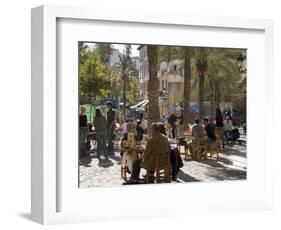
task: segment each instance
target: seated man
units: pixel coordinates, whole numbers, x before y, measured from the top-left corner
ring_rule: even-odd
[[[216,139],[215,130],[215,126],[209,123],[209,121],[207,117],[206,116],[203,120],[204,127],[207,135],[208,140],[208,144],[210,144],[215,143]]]
[[[192,133],[193,141],[195,142],[205,136],[205,131],[202,125],[201,124],[199,119],[195,119],[195,125],[193,125],[192,129]]]
[[[132,171],[131,176],[128,182],[124,183],[125,184],[137,184],[139,181],[139,176],[141,168],[143,168],[149,171],[154,171],[156,166],[156,158],[157,154],[170,154],[170,149],[168,140],[164,135],[160,133],[160,129],[158,124],[154,122],[151,126],[152,136],[148,141],[146,146],[146,150],[145,151],[142,159],[135,160],[133,163],[133,167]]]
[[[205,130],[203,126],[201,124],[199,119],[195,119],[195,123],[192,127],[192,143],[188,145],[192,158],[195,159],[195,158],[199,159],[200,157],[201,152],[195,151],[195,147],[202,139],[205,135]]]

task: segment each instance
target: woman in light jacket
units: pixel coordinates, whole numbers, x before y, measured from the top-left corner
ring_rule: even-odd
[[[100,109],[96,109],[95,116],[93,123],[94,128],[95,127],[97,146],[97,158],[100,158],[101,155],[104,155],[105,158],[108,159],[108,156],[106,148],[106,120],[105,118],[101,113]]]

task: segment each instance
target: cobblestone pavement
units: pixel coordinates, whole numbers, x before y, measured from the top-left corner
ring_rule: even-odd
[[[195,182],[199,181],[208,182],[226,180],[239,180],[246,179],[247,164],[246,155],[246,144],[242,145],[234,144],[235,145],[228,146],[220,152],[218,160],[209,157],[205,160],[196,161],[188,159],[183,161],[184,165],[178,174],[178,181],[172,183]],[[99,186],[119,186],[124,182],[120,173],[120,164],[121,158],[118,151],[115,152],[114,156],[110,157],[110,161],[101,160],[99,161],[95,156],[94,150],[89,157],[85,157],[80,160],[80,188],[83,188]],[[142,170],[140,175],[146,174]]]

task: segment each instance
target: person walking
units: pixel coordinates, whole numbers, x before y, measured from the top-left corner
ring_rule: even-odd
[[[216,130],[218,131],[221,143],[222,143],[222,147],[224,148],[225,147],[224,134],[224,127],[223,116],[221,111],[219,107],[217,108],[216,109]]]
[[[102,114],[100,110],[101,109],[96,109],[95,116],[93,122],[93,126],[95,127],[97,146],[97,158],[100,158],[101,155],[104,155],[105,159],[108,159],[108,154],[106,148],[106,120],[104,116]]]
[[[86,108],[83,106],[80,107],[79,124],[79,156],[81,157],[86,155],[86,151],[87,147],[86,148],[87,142],[88,128],[86,112]]]
[[[172,138],[175,139],[176,137],[176,126],[178,118],[178,115],[176,111],[174,111],[168,118],[168,122],[170,125],[172,129]]]

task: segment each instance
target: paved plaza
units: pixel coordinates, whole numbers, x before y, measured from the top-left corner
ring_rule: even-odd
[[[227,146],[226,148],[221,150],[218,159],[209,157],[205,160],[196,161],[191,159],[183,160],[184,165],[180,170],[178,174],[178,181],[173,183],[196,182],[208,182],[228,180],[241,180],[246,179],[247,164],[246,153],[246,145],[237,143]],[[109,162],[102,159],[98,160],[95,156],[95,151],[93,150],[89,156],[81,159],[79,164],[80,172],[80,188],[94,187],[99,186],[120,186],[125,181],[121,178],[120,167],[121,160],[120,153],[117,148],[113,157],[111,157]],[[146,171],[141,171],[140,175],[144,175]]]

